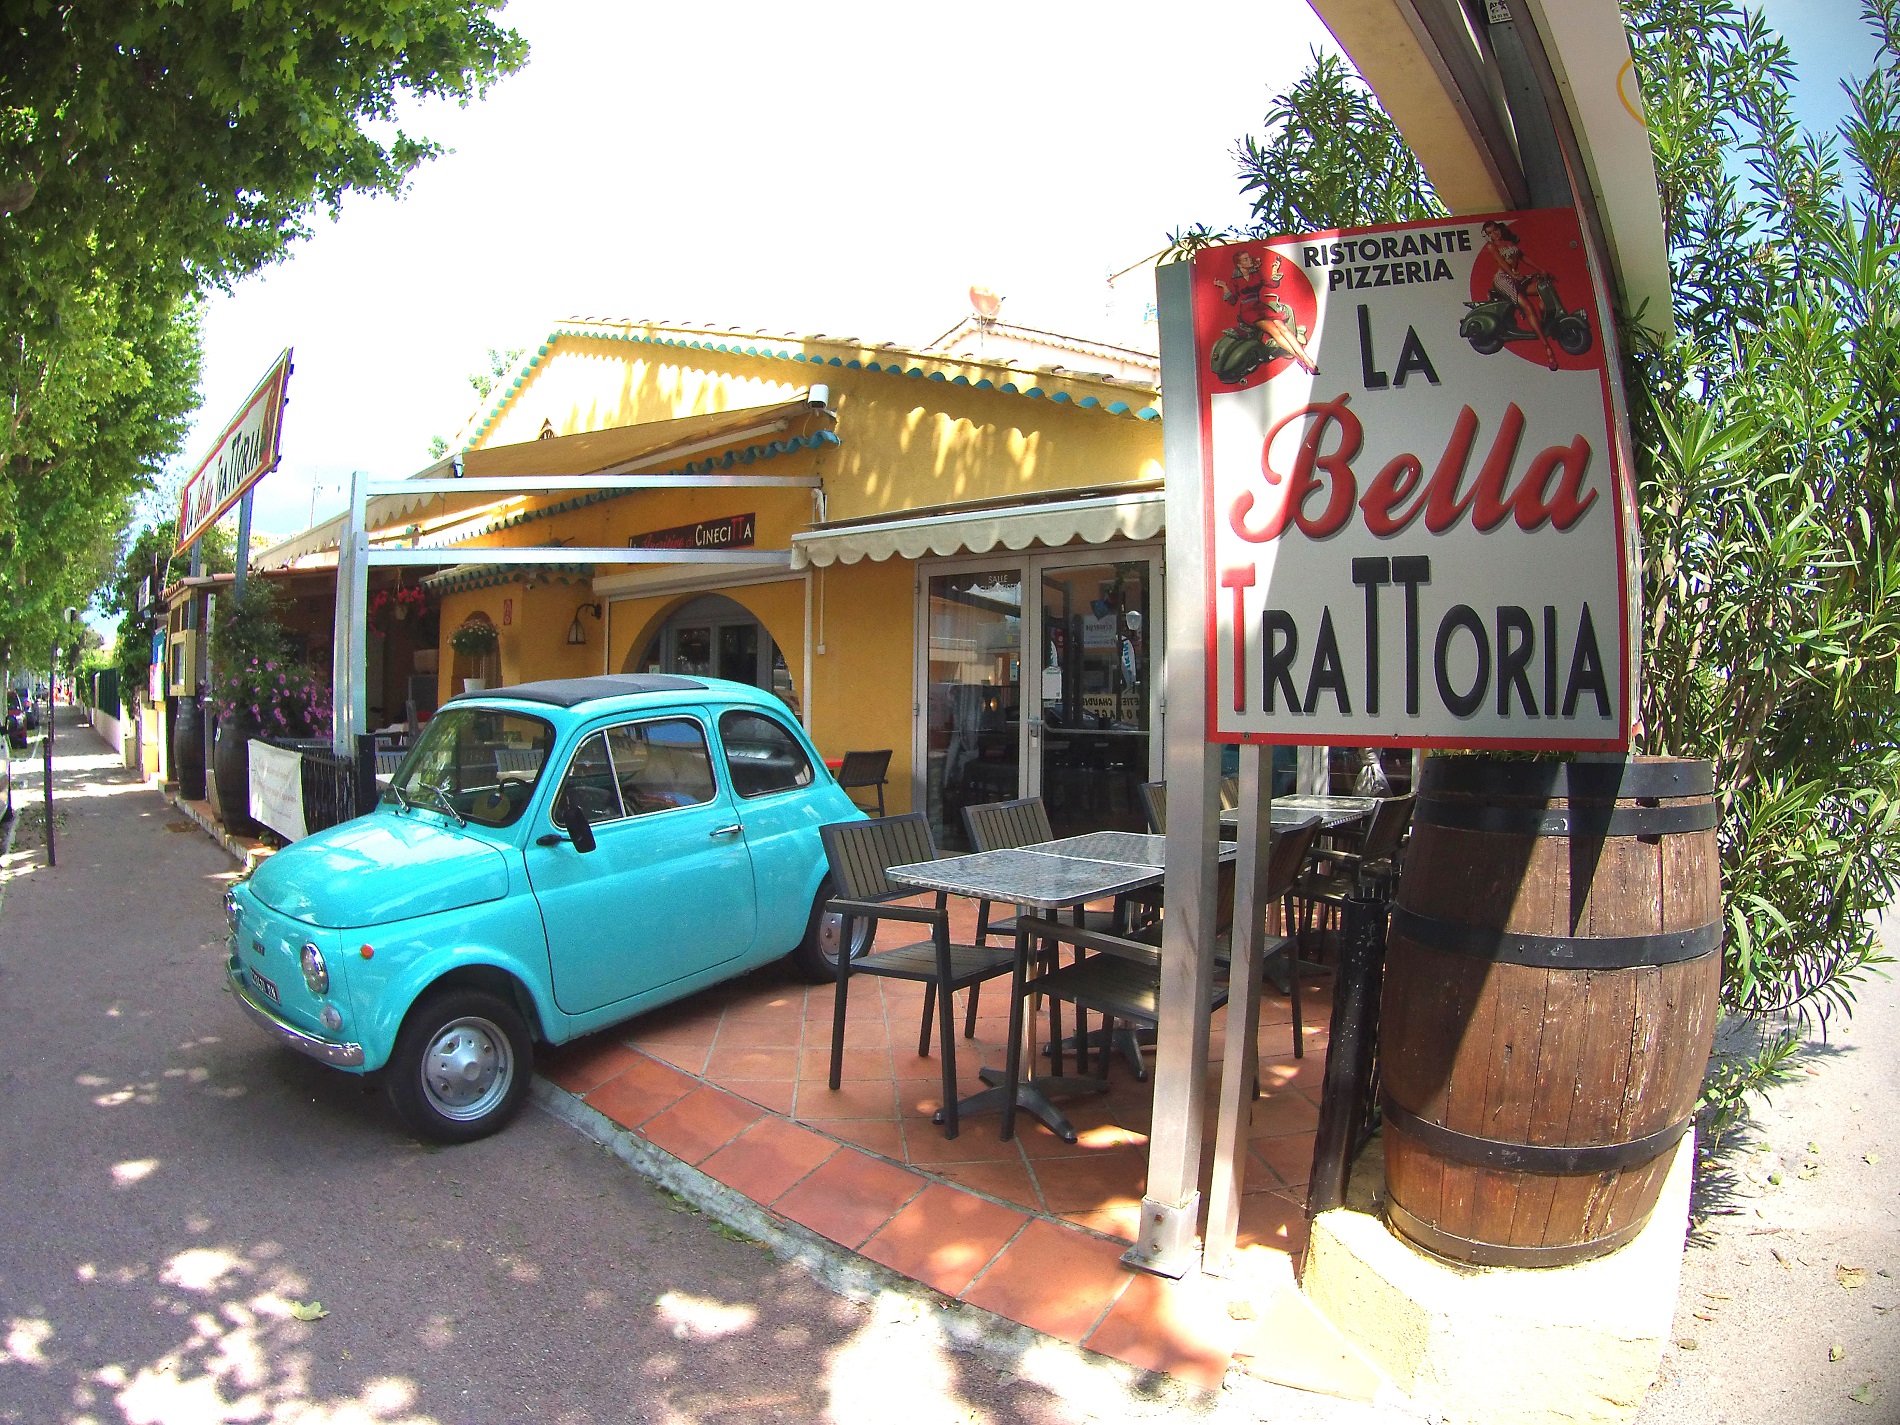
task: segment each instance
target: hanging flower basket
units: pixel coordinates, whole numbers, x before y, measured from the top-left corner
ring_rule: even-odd
[[[371,596],[366,619],[371,630],[380,634],[388,631],[391,621],[422,620],[429,612],[429,595],[420,587],[399,586],[393,589],[380,589]]]
[[[450,635],[450,643],[456,653],[466,657],[481,658],[495,651],[498,646],[498,633],[493,624],[469,622],[460,626]]]

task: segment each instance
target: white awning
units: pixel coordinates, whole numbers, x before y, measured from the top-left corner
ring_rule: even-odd
[[[989,552],[998,546],[1017,552],[1034,544],[1055,548],[1079,539],[1086,544],[1104,544],[1112,539],[1145,540],[1160,536],[1165,527],[1165,491],[1156,487],[1119,494],[936,513],[813,529],[792,536],[793,568],[824,567],[835,563],[854,564],[860,561]]]

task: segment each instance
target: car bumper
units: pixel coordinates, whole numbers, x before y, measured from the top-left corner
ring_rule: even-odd
[[[286,1047],[331,1066],[341,1068],[360,1068],[365,1061],[365,1050],[361,1044],[328,1041],[310,1034],[286,1021],[252,993],[236,968],[227,968],[228,985],[241,1007],[251,1019],[271,1037]]]

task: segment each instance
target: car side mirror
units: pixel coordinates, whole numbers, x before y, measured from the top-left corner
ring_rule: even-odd
[[[594,852],[597,842],[585,813],[574,799],[570,799],[566,811],[566,818],[568,834],[577,851],[584,854]]]

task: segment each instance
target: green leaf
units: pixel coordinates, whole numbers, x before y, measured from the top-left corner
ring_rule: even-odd
[[[308,1303],[292,1300],[289,1307],[290,1313],[294,1319],[307,1322],[322,1319],[330,1314],[320,1302],[314,1301]]]

